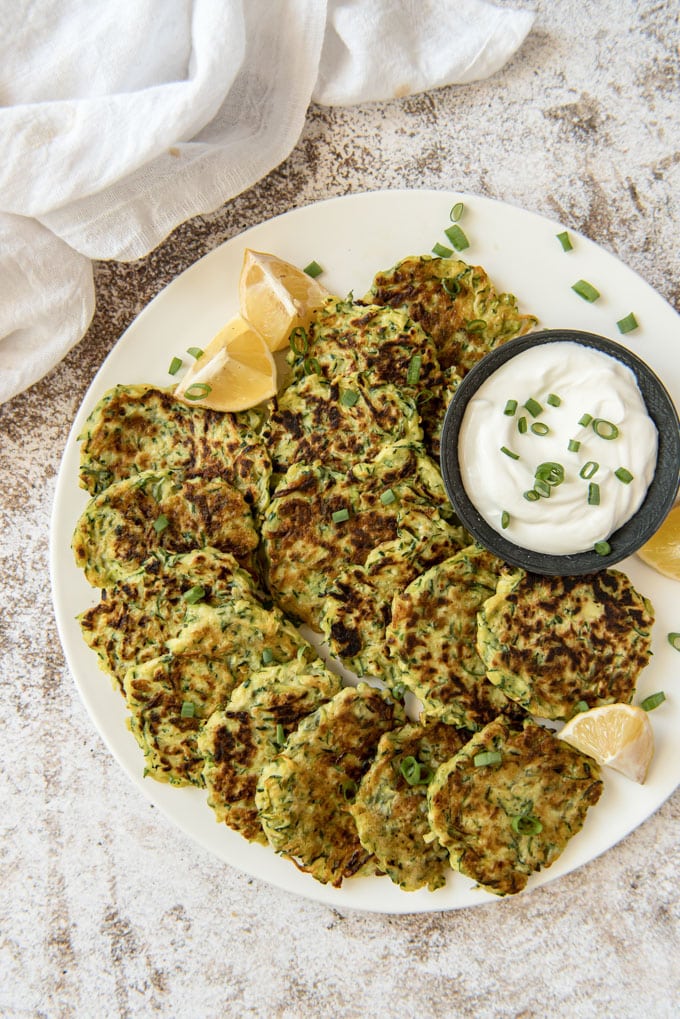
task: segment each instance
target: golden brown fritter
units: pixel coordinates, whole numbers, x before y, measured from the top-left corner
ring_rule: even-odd
[[[543,718],[568,720],[585,703],[588,707],[631,700],[640,671],[648,664],[651,653],[652,608],[622,572],[609,569],[590,576],[576,577],[545,577],[518,570],[510,572],[498,586],[497,592],[482,607],[479,614],[478,651],[485,664],[490,681],[529,712]]]

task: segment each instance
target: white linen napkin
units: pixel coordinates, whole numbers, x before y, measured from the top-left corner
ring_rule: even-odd
[[[470,82],[496,72],[517,49],[532,26],[533,14],[494,6],[482,0],[200,0],[36,0],[28,5],[0,0],[0,333],[0,403],[44,376],[85,333],[95,307],[91,259],[133,260],[151,251],[179,222],[214,209],[252,185],[282,161],[296,145],[310,101],[341,105],[393,98],[447,84]]]

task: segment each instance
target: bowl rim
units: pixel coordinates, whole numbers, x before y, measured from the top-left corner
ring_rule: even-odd
[[[537,331],[510,340],[486,354],[464,377],[455,392],[445,414],[440,443],[440,466],[447,494],[461,523],[477,542],[511,565],[544,575],[580,575],[597,572],[614,565],[638,550],[657,530],[674,504],[680,485],[680,422],[674,402],[661,380],[644,360],[627,347],[601,335],[581,330],[556,328]],[[528,549],[514,543],[491,527],[474,506],[463,485],[458,454],[458,437],[462,420],[468,404],[482,383],[506,362],[526,350],[539,345],[564,341],[578,343],[614,357],[632,370],[651,418],[658,431],[657,467],[643,502],[637,511],[607,539],[612,549],[608,555],[602,555],[592,550],[568,554],[549,554]]]

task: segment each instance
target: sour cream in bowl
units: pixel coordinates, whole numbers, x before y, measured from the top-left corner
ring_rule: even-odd
[[[608,567],[636,551],[659,527],[676,498],[680,481],[680,428],[677,412],[667,391],[650,367],[623,345],[599,336],[575,330],[550,330],[530,334],[507,343],[488,354],[464,377],[448,409],[441,438],[441,466],[446,489],[463,525],[479,543],[510,563],[541,574],[580,575]]]

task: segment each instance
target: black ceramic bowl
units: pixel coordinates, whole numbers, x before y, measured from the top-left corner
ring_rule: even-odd
[[[621,344],[591,333],[566,329],[539,331],[508,342],[486,355],[464,378],[457,390],[447,411],[441,435],[441,470],[448,495],[461,522],[477,542],[510,564],[544,575],[579,575],[595,572],[613,565],[636,551],[655,533],[674,503],[680,483],[680,425],[674,404],[663,384],[647,364]],[[531,347],[559,341],[576,342],[603,352],[617,359],[633,371],[650,416],[658,430],[658,451],[655,475],[639,510],[609,538],[611,552],[604,557],[593,550],[572,554],[552,555],[523,548],[494,530],[481,516],[468,496],[462,481],[458,452],[458,438],[461,424],[467,405],[481,384],[510,359]]]

